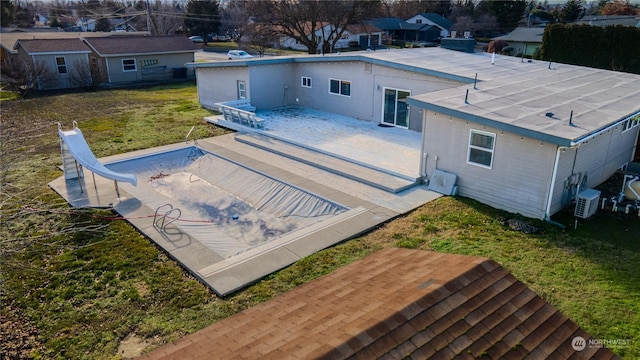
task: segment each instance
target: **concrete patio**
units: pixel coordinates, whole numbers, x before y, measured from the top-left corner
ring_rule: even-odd
[[[163,233],[153,226],[155,210],[142,203],[127,191],[129,184],[120,184],[118,196],[111,180],[95,177],[95,185],[88,173],[82,180],[84,192],[80,191],[79,180],[65,180],[63,176],[48,184],[74,207],[111,207],[219,295],[224,296],[319,250],[358,236],[395,217],[410,211],[440,196],[417,181],[417,174],[419,149],[408,147],[419,135],[408,130],[391,128],[380,128],[376,125],[353,119],[326,120],[321,123],[311,119],[314,131],[295,130],[293,125],[285,126],[273,117],[267,120],[265,130],[237,129],[241,131],[223,136],[196,140],[200,148],[337,203],[347,206],[350,210],[342,214],[288,234],[235,256],[225,258],[208,248],[191,236],[175,227]],[[145,155],[194,145],[181,143],[99,159],[106,164]],[[310,125],[298,116],[297,126]],[[395,168],[385,172],[386,164],[394,164]],[[399,142],[404,132],[410,140]],[[388,138],[380,134],[392,134]]]

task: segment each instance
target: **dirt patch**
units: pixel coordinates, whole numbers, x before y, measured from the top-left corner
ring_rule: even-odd
[[[130,359],[135,358],[141,356],[143,352],[147,347],[151,345],[151,342],[143,338],[139,337],[134,333],[130,333],[126,338],[122,340],[118,348],[118,355],[125,359]]]
[[[39,333],[37,328],[23,316],[21,315],[20,310],[15,308],[12,304],[4,304],[5,308],[0,312],[0,344],[3,344],[0,348],[0,359],[13,359],[17,360],[24,359],[32,359],[34,353],[44,353],[44,347],[38,340]]]
[[[147,285],[143,282],[136,282],[134,285],[134,286],[138,293],[140,297],[144,297],[143,298],[150,293],[150,291]]]

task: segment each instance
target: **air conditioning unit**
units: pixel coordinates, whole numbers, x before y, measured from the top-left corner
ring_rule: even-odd
[[[597,210],[600,196],[601,192],[597,190],[593,189],[586,189],[578,194],[574,214],[575,217],[586,219],[595,214]]]

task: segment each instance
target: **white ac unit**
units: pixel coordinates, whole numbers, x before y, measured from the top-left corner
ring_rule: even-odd
[[[600,196],[601,192],[597,190],[593,189],[587,189],[581,192],[580,192],[577,198],[574,214],[575,217],[586,219],[595,214],[597,210]]]

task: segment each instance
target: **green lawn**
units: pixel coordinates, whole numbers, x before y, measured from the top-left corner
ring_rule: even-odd
[[[193,125],[199,137],[219,135],[227,131],[205,123],[202,118],[211,113],[198,105],[195,85],[185,84],[146,89],[119,90],[48,96],[2,102],[0,221],[0,261],[2,358],[117,359],[121,341],[127,338],[145,339],[154,347],[183,336],[385,247],[396,246],[489,257],[497,261],[595,337],[601,339],[631,339],[630,347],[613,349],[618,355],[632,359],[640,357],[640,220],[634,216],[601,212],[574,230],[572,216],[560,215],[555,219],[569,226],[565,229],[535,221],[545,232],[529,235],[511,230],[502,224],[501,218],[512,216],[465,198],[441,198],[387,224],[366,235],[314,254],[225,299],[217,298],[128,224],[107,210],[71,209],[46,184],[60,175],[60,152],[56,129],[57,121],[68,127],[75,119],[98,157],[181,141]]]

